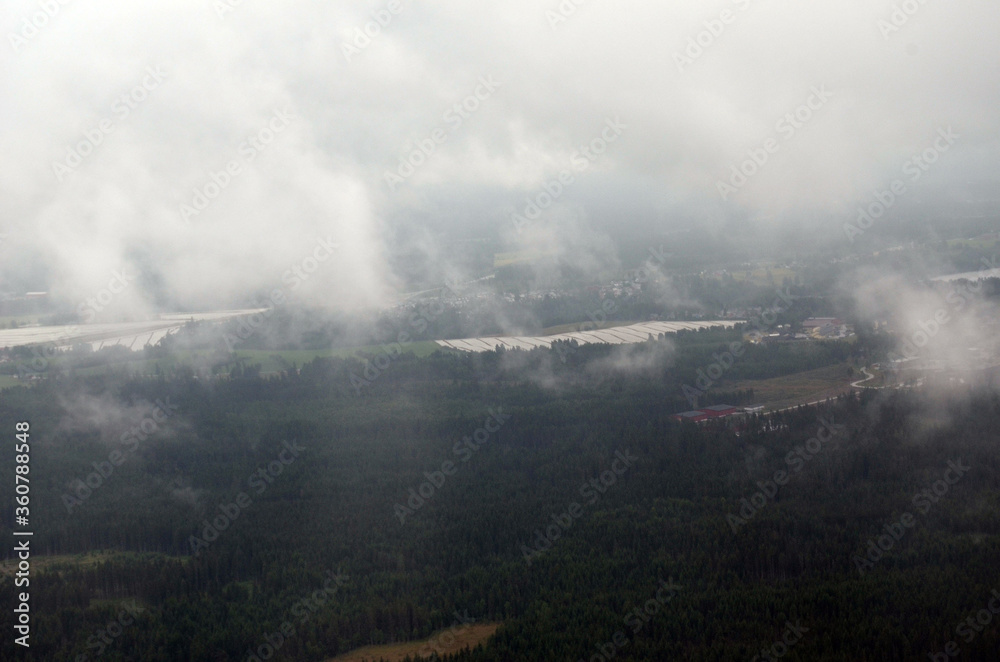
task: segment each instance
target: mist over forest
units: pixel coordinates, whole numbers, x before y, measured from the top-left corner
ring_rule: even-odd
[[[0,657],[4,660],[447,662],[663,660],[993,660],[1000,649],[1000,424],[1000,130],[999,6],[972,2],[735,0],[615,3],[578,0],[484,4],[399,0],[262,3],[222,0],[89,4],[64,0],[10,0],[0,18],[0,262],[0,513]]]

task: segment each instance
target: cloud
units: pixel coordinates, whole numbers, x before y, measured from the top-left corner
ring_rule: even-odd
[[[618,117],[628,128],[562,197],[559,205],[580,210],[584,225],[623,229],[644,213],[660,218],[759,215],[794,225],[841,218],[894,178],[907,158],[925,149],[941,127],[951,126],[962,138],[920,185],[944,195],[970,180],[997,181],[998,48],[991,31],[1000,18],[1000,5],[924,3],[891,32],[893,5],[856,0],[822,4],[781,1],[585,3],[553,26],[559,2],[472,3],[446,0],[429,5],[403,0],[385,21],[390,2],[241,2],[219,16],[219,0],[157,0],[135,4],[67,2],[43,22],[35,0],[13,0],[0,20],[0,94],[13,102],[0,107],[0,177],[6,185],[0,203],[5,282],[45,288],[72,305],[104,288],[115,270],[132,268],[144,275],[120,300],[124,309],[226,305],[253,291],[283,286],[282,274],[308,256],[318,238],[332,237],[345,248],[293,294],[309,301],[347,310],[385,304],[402,287],[390,258],[398,229],[418,223],[443,236],[460,228],[506,238],[497,206],[519,208],[599,136],[608,119]],[[385,174],[438,128],[447,136],[396,192],[386,185]],[[722,201],[717,184],[771,139],[779,147],[737,193]],[[790,135],[779,123],[805,105],[821,85],[830,98]],[[501,85],[457,123],[449,111],[476,94],[483,76]],[[76,161],[67,152],[102,137],[68,174],[53,165]],[[185,219],[182,207],[215,190],[206,209]],[[372,37],[349,61],[344,51],[366,28]],[[704,45],[689,66],[678,67],[678,59],[699,39]],[[278,132],[270,124],[286,108],[295,118]],[[571,237],[537,238],[572,251]],[[221,186],[231,162],[241,169]],[[154,87],[147,68],[164,73]],[[732,19],[719,29],[723,9]]]
[[[72,394],[59,396],[59,404],[63,411],[56,431],[65,435],[81,434],[96,434],[101,443],[117,447],[131,435],[135,437],[135,431],[145,432],[143,438],[153,430],[159,435],[169,435],[178,425],[178,418],[169,419],[169,424],[154,424],[158,420],[165,421],[165,416],[173,416],[173,411],[163,411],[158,403],[152,403],[141,400],[133,403],[125,402],[106,393],[97,395],[81,392],[73,392]],[[170,406],[168,397],[166,407]]]
[[[596,376],[601,376],[609,374],[623,374],[630,376],[656,377],[662,374],[665,369],[673,364],[675,348],[672,342],[670,340],[631,345],[622,345],[614,346],[608,356],[594,361],[587,366],[588,372]]]
[[[851,274],[840,283],[841,293],[852,301],[860,318],[869,322],[885,322],[895,337],[896,343],[890,358],[915,359],[939,361],[953,369],[958,368],[972,369],[981,363],[981,355],[994,355],[996,342],[993,330],[996,308],[982,297],[984,282],[959,281],[948,283],[929,283],[916,281],[906,275],[867,267]]]

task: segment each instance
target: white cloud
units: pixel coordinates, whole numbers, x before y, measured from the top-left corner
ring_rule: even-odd
[[[516,205],[563,169],[573,152],[595,136],[607,117],[620,116],[629,130],[587,176],[580,192],[603,185],[630,208],[658,208],[666,198],[708,210],[720,206],[716,184],[748,151],[774,135],[777,121],[801,104],[812,86],[825,84],[835,96],[731,201],[733,210],[788,218],[802,212],[841,213],[896,176],[900,163],[927,144],[940,126],[952,125],[963,137],[941,176],[995,178],[998,76],[996,39],[1000,6],[979,3],[927,4],[886,40],[876,24],[892,12],[891,4],[857,0],[822,4],[775,0],[763,2],[587,2],[553,32],[544,13],[559,3],[519,1],[488,4],[444,0],[427,5],[408,0],[362,51],[346,61],[342,45],[389,2],[242,2],[220,20],[211,0],[93,3],[77,0],[68,3],[15,50],[9,41],[39,9],[34,0],[9,1],[0,28],[7,42],[0,51],[0,124],[1,229],[11,234],[4,246],[7,270],[23,270],[40,259],[53,275],[52,291],[72,302],[89,295],[122,266],[143,268],[170,299],[188,305],[209,305],[250,289],[280,284],[280,273],[309,252],[317,236],[333,235],[347,250],[302,292],[342,307],[383,303],[395,284],[386,261],[386,240],[395,224],[410,220],[427,193],[475,209],[464,197],[471,190],[483,193],[480,218],[493,217],[498,196]],[[410,144],[441,125],[445,111],[469,95],[482,75],[493,75],[503,85],[465,120],[396,195],[385,186],[384,176]],[[178,207],[230,160],[241,158],[239,144],[265,127],[276,110],[288,107],[298,116],[189,226],[180,221]],[[114,120],[114,131],[61,183],[52,165],[107,117]],[[736,17],[682,74],[673,58],[725,8]],[[167,78],[122,119],[112,110],[116,99],[141,84],[147,67],[163,67]],[[615,185],[624,181],[652,181],[646,201]]]

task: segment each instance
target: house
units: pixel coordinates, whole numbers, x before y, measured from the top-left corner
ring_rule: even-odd
[[[701,411],[706,413],[710,418],[719,418],[743,413],[742,409],[732,406],[723,404],[721,405],[715,405],[703,408]]]
[[[679,422],[686,421],[697,423],[712,419],[723,418],[730,416],[744,413],[742,409],[732,406],[723,404],[721,405],[715,405],[696,410],[679,413],[672,416],[672,419]]]
[[[697,423],[707,420],[711,417],[703,411],[696,410],[694,411],[689,411],[680,413],[672,416],[672,419],[679,422],[686,421]]]
[[[805,329],[809,329],[809,330],[821,328],[825,326],[840,326],[844,324],[844,322],[838,318],[826,317],[816,317],[812,318],[809,318],[803,321],[801,326]]]
[[[814,338],[844,338],[852,333],[852,329],[841,319],[829,317],[821,318],[809,318],[802,322],[803,331],[807,334]]]

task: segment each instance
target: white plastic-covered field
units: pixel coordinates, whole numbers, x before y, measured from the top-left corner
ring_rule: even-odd
[[[154,345],[166,336],[177,331],[190,321],[217,321],[261,312],[266,309],[256,309],[195,313],[161,314],[158,319],[148,321],[104,324],[84,324],[72,326],[39,326],[0,330],[0,348],[39,344],[50,344],[58,348],[67,348],[75,345],[90,344],[94,350],[119,345],[135,350],[141,349],[147,344]]]
[[[651,336],[656,337],[660,334],[671,334],[683,330],[696,330],[713,327],[720,327],[730,328],[742,322],[738,320],[721,320],[717,321],[682,322],[647,322],[626,326],[597,330],[579,331],[548,336],[516,337],[492,337],[446,340],[437,340],[437,345],[461,351],[472,352],[494,351],[498,345],[508,349],[521,349],[528,350],[538,347],[550,347],[553,342],[559,340],[574,340],[580,345],[597,343],[612,344],[628,344],[644,342]]]

